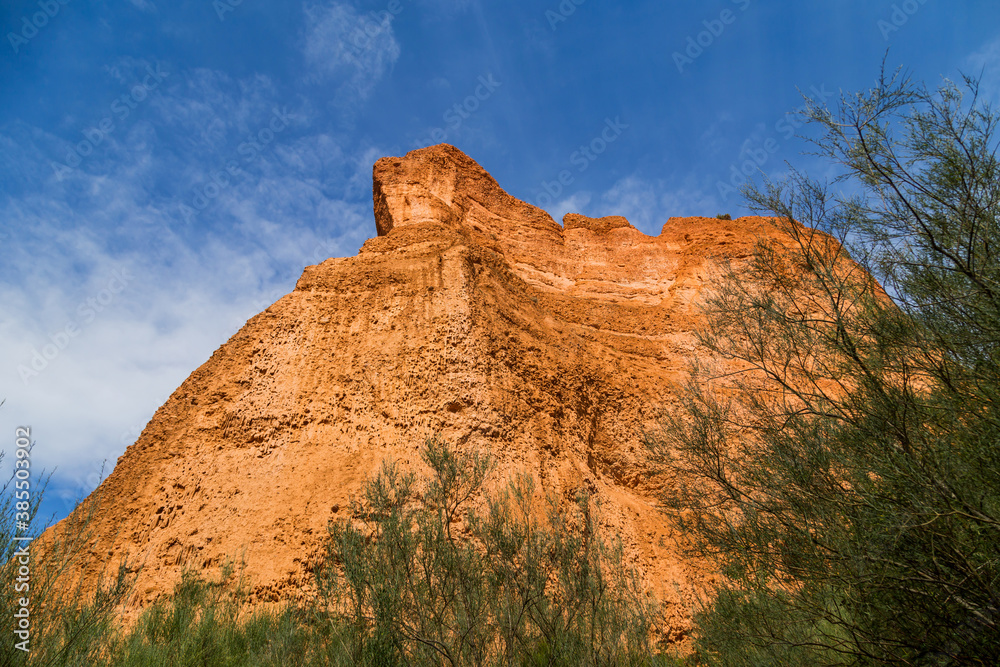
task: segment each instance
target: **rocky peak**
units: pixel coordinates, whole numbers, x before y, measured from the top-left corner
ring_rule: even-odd
[[[523,234],[553,240],[558,237],[560,228],[547,213],[506,193],[482,167],[457,148],[446,143],[409,152],[404,158],[387,157],[378,160],[373,167],[373,193],[376,227],[380,236],[404,225],[426,222],[436,222],[452,227],[507,237]]]
[[[563,228],[545,212],[506,193],[477,163],[453,146],[440,145],[378,160],[373,169],[373,202],[377,234],[354,257],[330,259],[306,268],[295,289],[252,319],[185,380],[156,414],[103,483],[56,531],[92,510],[94,538],[76,575],[93,586],[104,564],[125,557],[140,564],[136,609],[171,591],[185,567],[212,569],[229,558],[245,558],[254,604],[294,598],[306,591],[327,523],[386,457],[415,468],[424,438],[437,435],[459,448],[483,450],[497,459],[497,483],[517,472],[531,474],[542,489],[568,501],[584,486],[601,501],[604,530],[623,541],[628,561],[640,568],[667,611],[667,637],[683,639],[704,573],[681,558],[674,527],[655,507],[655,492],[643,458],[642,435],[675,400],[670,389],[700,352],[693,333],[700,321],[695,302],[728,260],[744,257],[756,234],[770,234],[762,219],[669,218],[659,236],[646,236],[620,216],[597,218],[568,213]]]

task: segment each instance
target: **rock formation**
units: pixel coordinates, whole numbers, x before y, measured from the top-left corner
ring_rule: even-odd
[[[667,611],[668,634],[676,641],[688,633],[693,597],[704,575],[678,557],[670,522],[658,511],[643,460],[641,433],[655,424],[657,411],[671,405],[671,385],[681,380],[697,351],[692,333],[699,321],[694,302],[712,283],[724,259],[745,256],[756,235],[769,233],[763,219],[670,218],[656,238],[642,234],[620,216],[595,219],[569,213],[561,226],[543,211],[508,195],[477,163],[452,146],[439,145],[375,163],[373,189],[377,237],[366,242],[356,257],[330,259],[306,269],[293,291],[253,318],[172,394],[92,497],[78,512],[95,506],[94,539],[81,575],[92,582],[103,565],[126,557],[142,565],[135,603],[140,606],[171,590],[184,565],[209,569],[229,557],[245,559],[254,603],[298,596],[328,525],[385,457],[413,466],[425,438],[436,433],[459,449],[482,449],[495,456],[497,480],[521,470],[533,474],[542,488],[570,499],[584,485],[601,500],[606,529],[621,537],[627,552]]]

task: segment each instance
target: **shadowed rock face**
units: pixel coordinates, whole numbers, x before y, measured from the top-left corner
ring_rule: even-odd
[[[619,216],[594,219],[570,213],[563,228],[541,210],[508,195],[478,164],[452,146],[439,145],[375,163],[373,185],[376,236],[355,257],[330,259],[306,268],[294,291],[253,318],[175,391],[80,512],[99,500],[88,564],[80,573],[91,583],[102,566],[126,556],[145,567],[139,575],[137,607],[172,589],[184,565],[211,568],[228,557],[245,558],[255,603],[302,595],[327,525],[386,456],[419,468],[417,452],[426,437],[437,433],[458,448],[486,450],[497,459],[496,485],[518,470],[533,474],[541,487],[569,500],[585,486],[602,502],[604,529],[623,540],[628,560],[639,567],[668,612],[668,636],[677,641],[688,633],[694,592],[706,582],[678,557],[671,525],[657,512],[642,456],[641,431],[654,425],[657,410],[672,405],[671,387],[698,353],[692,333],[699,321],[692,303],[721,270],[721,259],[745,257],[756,234],[772,234],[761,219],[670,218],[657,238],[644,235]]]

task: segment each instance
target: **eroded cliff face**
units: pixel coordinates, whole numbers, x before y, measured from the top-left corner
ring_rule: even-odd
[[[534,476],[541,487],[569,500],[584,485],[601,500],[604,529],[623,539],[627,558],[638,567],[667,612],[667,636],[678,641],[689,631],[694,592],[704,584],[703,574],[678,556],[670,523],[657,509],[644,461],[640,434],[655,425],[657,410],[672,405],[671,390],[695,356],[696,298],[711,285],[725,259],[746,256],[756,234],[773,234],[762,219],[670,218],[658,237],[645,236],[621,217],[594,219],[570,214],[562,227],[541,210],[507,195],[479,165],[452,146],[439,145],[375,163],[373,190],[377,235],[354,257],[333,259],[306,268],[294,291],[252,319],[176,390],[83,508],[100,499],[83,577],[92,582],[103,565],[126,557],[141,565],[135,605],[141,606],[172,589],[185,565],[210,569],[229,557],[245,559],[254,603],[301,596],[329,520],[344,512],[349,499],[386,456],[416,468],[423,439],[436,433],[459,449],[481,449],[497,459],[496,483],[521,470]]]

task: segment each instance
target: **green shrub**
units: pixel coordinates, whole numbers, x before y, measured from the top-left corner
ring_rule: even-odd
[[[531,477],[519,477],[503,491],[488,498],[482,514],[471,509],[472,501],[480,495],[492,463],[477,454],[455,454],[445,445],[431,439],[421,454],[433,472],[424,485],[389,462],[365,487],[363,500],[351,508],[355,520],[343,519],[331,525],[326,568],[318,570],[318,583],[329,609],[343,610],[342,620],[353,626],[351,656],[361,664],[474,665],[614,665],[651,664],[650,629],[654,611],[639,588],[634,572],[623,566],[621,544],[606,544],[598,533],[593,501],[583,493],[569,511],[562,511],[552,496],[538,502]]]
[[[297,665],[324,664],[320,644],[308,624],[301,622],[292,608],[287,607],[275,612],[263,610],[248,614],[242,580],[232,581],[233,565],[224,565],[218,581],[207,581],[193,571],[186,571],[170,597],[156,602],[144,611],[134,626],[125,633],[119,628],[109,639],[103,664],[142,667],[185,667],[189,666],[236,667],[247,665]]]
[[[351,505],[354,519],[331,523],[325,564],[315,570],[319,594],[310,602],[269,610],[249,611],[244,580],[227,564],[215,581],[186,570],[171,595],[155,602],[128,628],[117,622],[117,613],[128,598],[134,576],[123,566],[118,577],[83,605],[77,589],[62,594],[56,584],[90,535],[86,530],[95,505],[63,534],[63,543],[46,556],[47,586],[34,594],[45,613],[33,627],[31,659],[4,644],[0,665],[46,665],[156,667],[215,667],[301,665],[373,666],[404,665],[677,665],[673,658],[653,655],[649,634],[655,611],[639,587],[634,572],[623,566],[621,544],[607,544],[598,536],[595,504],[584,493],[566,511],[551,497],[538,497],[530,477],[520,477],[499,493],[489,497],[481,514],[471,510],[493,465],[486,457],[455,453],[437,441],[429,441],[421,454],[433,472],[426,481],[401,472],[391,463],[365,485],[361,499]],[[13,534],[0,518],[0,545],[9,545]],[[4,596],[5,614],[12,603]],[[8,557],[4,580],[10,577]]]
[[[829,664],[1000,665],[1000,338],[1000,167],[996,116],[969,79],[966,94],[950,81],[933,93],[897,74],[866,93],[844,96],[835,110],[810,104],[805,117],[822,131],[816,142],[821,152],[842,167],[856,194],[831,196],[823,185],[795,173],[789,182],[747,190],[753,207],[775,212],[774,224],[787,241],[764,236],[748,263],[731,269],[708,302],[701,345],[729,362],[724,368],[696,367],[691,383],[679,393],[683,409],[667,421],[661,437],[650,443],[669,476],[664,501],[681,523],[695,555],[714,559],[727,577],[715,598],[698,617],[698,652],[714,665],[825,665]]]
[[[94,494],[80,512],[67,519],[42,550],[37,541],[24,542],[15,538],[25,532],[17,530],[15,507],[17,500],[12,477],[0,490],[0,585],[4,586],[0,600],[0,615],[3,619],[4,638],[0,645],[0,665],[89,665],[102,650],[119,609],[129,599],[135,576],[126,563],[121,563],[110,578],[100,577],[95,591],[86,602],[80,584],[69,579],[69,574],[87,551],[86,545],[95,538],[91,530],[92,518],[101,501],[100,494]],[[30,626],[29,653],[16,648],[21,638],[15,638],[15,614],[21,611],[20,598],[27,598]],[[44,477],[39,485],[31,490],[27,523],[33,527],[45,490],[48,478]],[[18,575],[26,544],[29,574],[25,577]],[[46,526],[29,534],[36,536],[45,530]],[[18,592],[14,587],[25,585],[29,588]]]

